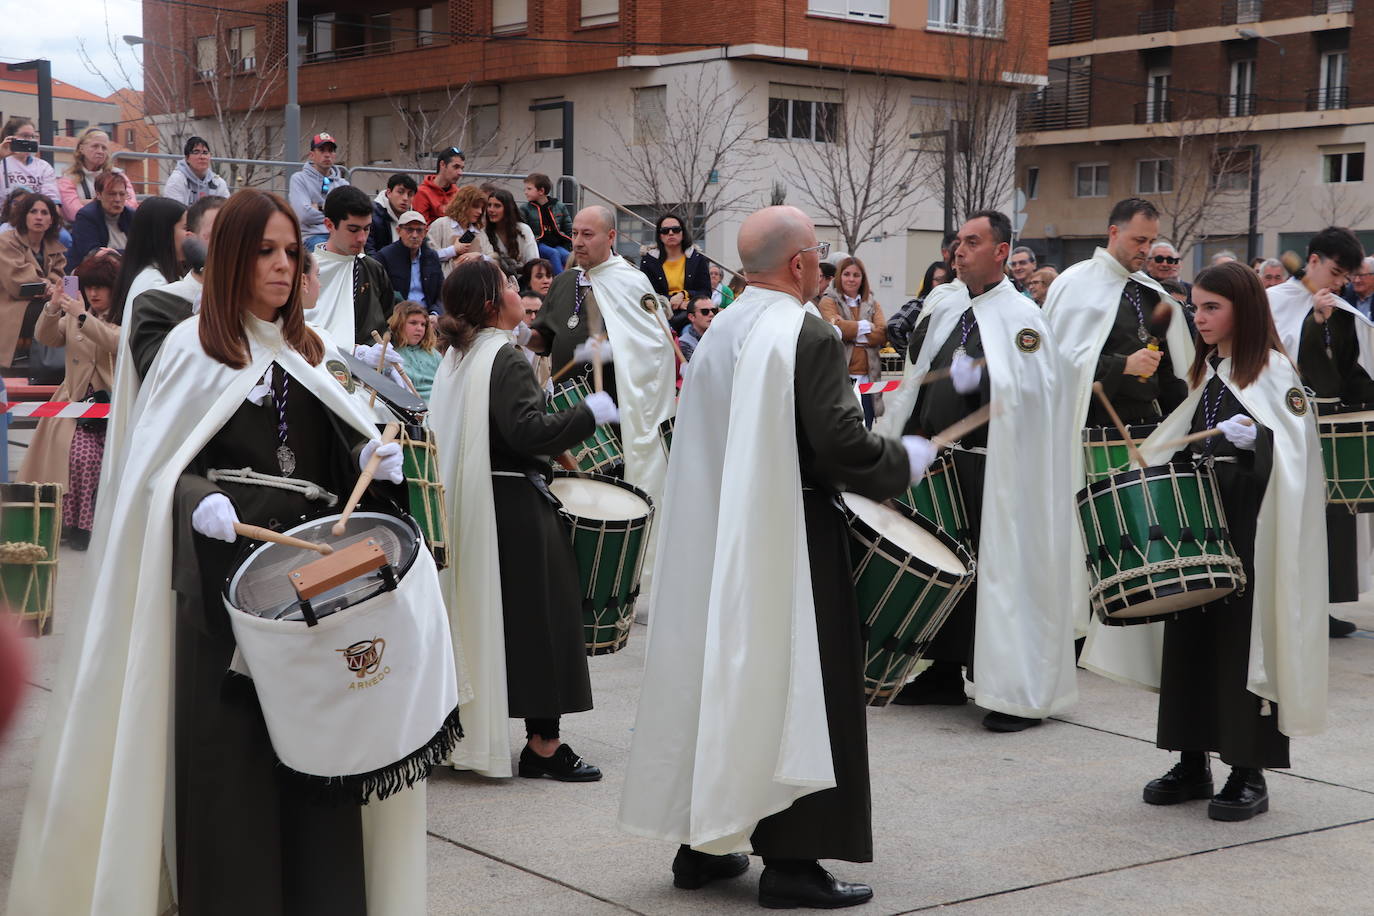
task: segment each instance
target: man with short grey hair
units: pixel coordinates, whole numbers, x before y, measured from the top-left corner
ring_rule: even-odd
[[[1013,249],[1007,263],[1008,271],[1017,290],[1029,298],[1033,298],[1027,288],[1028,281],[1037,268],[1037,258],[1033,250],[1025,246],[1019,246]]]
[[[1280,284],[1286,281],[1289,275],[1282,262],[1274,258],[1269,258],[1262,262],[1259,269],[1259,273],[1262,284],[1266,289]]]
[[[1354,308],[1367,318],[1374,320],[1374,257],[1365,257],[1360,266],[1351,276],[1343,296]]]

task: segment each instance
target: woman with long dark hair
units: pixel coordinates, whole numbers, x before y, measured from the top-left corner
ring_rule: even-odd
[[[659,295],[668,297],[674,311],[683,311],[689,301],[702,297],[710,298],[712,287],[707,259],[693,245],[693,238],[685,221],[675,213],[668,212],[660,216],[655,227],[655,240],[651,250],[642,254],[639,266]]]
[[[475,697],[460,709],[466,737],[454,754],[453,766],[492,776],[511,776],[507,717],[524,718],[528,740],[519,757],[519,775],[581,782],[601,779],[601,773],[560,741],[560,716],[592,708],[577,568],[566,528],[547,490],[551,458],[590,436],[597,425],[618,421],[618,411],[609,394],[595,393],[573,408],[551,414],[528,362],[514,345],[511,333],[525,316],[516,284],[491,259],[479,258],[459,264],[443,285],[445,311],[437,328],[450,346],[436,374],[430,410],[458,561],[442,572],[454,636],[463,646]]]
[[[126,309],[138,295],[152,288],[169,284],[181,278],[182,270],[181,244],[186,235],[186,207],[178,202],[162,197],[149,197],[140,205],[130,226],[119,279],[114,291],[112,320],[122,325]]]
[[[59,239],[59,212],[56,203],[40,194],[31,193],[15,198],[9,206],[11,232],[0,233],[0,366],[10,366],[17,352],[27,349],[42,303],[49,301],[58,293],[66,262],[64,247]],[[43,290],[37,295],[25,295],[26,288],[43,283]]]
[[[518,275],[525,264],[540,259],[538,247],[531,229],[520,217],[512,194],[505,189],[493,188],[488,195],[485,211],[485,232],[488,243],[503,271],[509,275]]]

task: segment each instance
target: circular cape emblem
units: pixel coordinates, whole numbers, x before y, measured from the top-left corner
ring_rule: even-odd
[[[652,293],[648,293],[641,297],[641,306],[646,312],[653,313],[658,309],[660,304],[658,296]]]
[[[356,384],[351,373],[343,361],[337,360],[328,360],[325,365],[327,370],[341,385],[350,394],[355,392]]]
[[[1306,414],[1308,409],[1306,397],[1302,391],[1295,386],[1287,391],[1286,398],[1288,407],[1292,413],[1298,416],[1302,416]]]
[[[1040,348],[1041,342],[1041,336],[1036,330],[1029,328],[1024,328],[1016,334],[1016,344],[1021,351],[1028,353],[1036,352]]]

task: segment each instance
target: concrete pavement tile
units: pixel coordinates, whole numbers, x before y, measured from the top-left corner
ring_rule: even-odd
[[[456,916],[460,914],[524,914],[546,912],[589,914],[624,913],[624,909],[608,904],[545,879],[431,837],[428,844],[428,916]]]

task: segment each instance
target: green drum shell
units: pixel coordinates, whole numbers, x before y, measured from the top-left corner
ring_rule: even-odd
[[[1224,597],[1246,585],[1243,566],[1232,545],[1214,474],[1209,467],[1180,462],[1123,472],[1079,490],[1075,498],[1086,547],[1090,581],[1090,604],[1104,625],[1135,625],[1171,618],[1178,613]]]
[[[654,502],[645,492],[614,477],[595,473],[554,470],[554,479],[580,479],[612,485],[626,490],[643,500],[647,508],[645,517],[605,520],[579,516],[565,508],[560,511],[569,526],[582,592],[582,604],[587,655],[592,656],[616,652],[626,644],[634,618],[634,607],[638,597],[642,564],[654,513]]]
[[[0,483],[0,605],[5,612],[19,618],[21,631],[33,635],[51,634],[54,591],[61,531],[62,486],[55,484],[32,484]]]
[[[934,537],[965,566],[964,574],[939,569],[882,536],[847,505],[844,510],[848,525],[854,584],[865,643],[865,689],[868,705],[883,706],[900,690],[960,598],[975,580],[976,566],[972,552],[952,535],[905,505],[890,505],[899,514]]]
[[[1362,406],[1358,411],[1334,411],[1319,417],[1319,437],[1327,483],[1327,502],[1349,506],[1352,511],[1374,511],[1374,412]]]
[[[671,453],[672,441],[675,428],[675,417],[670,417],[659,424],[659,434],[664,446],[666,452]]]
[[[1130,469],[1130,457],[1124,441],[1115,427],[1085,427],[1082,431],[1085,479],[1089,485]],[[1130,436],[1138,444],[1148,437],[1156,428],[1157,424],[1143,424],[1126,427]]]
[[[931,522],[962,544],[968,546],[970,531],[967,512],[957,475],[951,451],[944,448],[925,474],[904,493],[896,498],[896,502]]]
[[[595,473],[623,464],[623,450],[617,432],[609,426],[598,424],[590,437],[571,450],[573,460],[579,471]],[[584,379],[574,379],[557,388],[548,399],[546,411],[553,414],[570,408],[582,402],[593,390]]]
[[[403,473],[406,483],[409,513],[423,532],[425,543],[433,556],[437,567],[443,570],[448,564],[448,521],[445,508],[445,492],[439,474],[436,449],[431,431],[421,426],[407,425],[403,427],[402,441]]]

